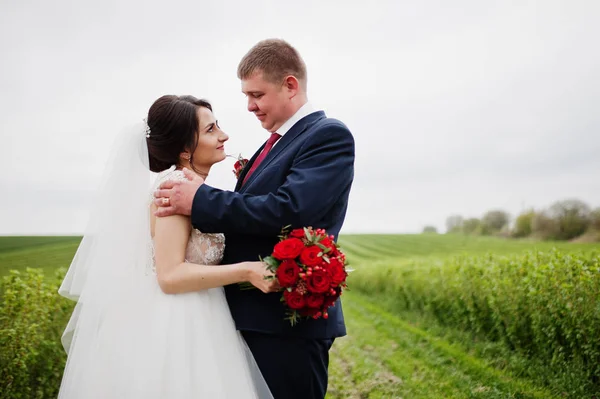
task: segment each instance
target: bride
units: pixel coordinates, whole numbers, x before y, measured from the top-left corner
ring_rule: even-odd
[[[248,281],[264,292],[276,291],[275,283],[264,279],[269,273],[261,262],[247,262],[219,266],[226,243],[222,234],[205,234],[192,228],[189,217],[179,215],[163,218],[154,217],[153,190],[165,180],[184,179],[181,169],[186,167],[206,178],[212,165],[225,159],[224,143],[229,138],[219,127],[208,102],[191,97],[170,95],[157,99],[149,110],[147,121],[124,131],[118,138],[107,166],[96,204],[84,236],[58,293],[78,302],[62,338],[68,357],[58,398],[75,399],[99,398],[148,399],[211,398],[273,398],[245,343],[235,328],[223,291],[224,285]],[[160,172],[152,185],[150,172]]]

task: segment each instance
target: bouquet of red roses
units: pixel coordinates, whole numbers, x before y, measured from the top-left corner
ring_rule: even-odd
[[[293,326],[302,318],[328,318],[328,308],[333,306],[342,293],[343,288],[347,288],[346,280],[349,270],[346,258],[332,236],[328,236],[325,230],[308,228],[294,229],[288,234],[285,228],[280,237],[280,242],[275,245],[273,253],[262,260],[275,275],[283,291],[281,300],[288,308],[288,319]]]

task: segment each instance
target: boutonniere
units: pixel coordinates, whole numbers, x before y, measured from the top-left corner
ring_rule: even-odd
[[[245,158],[240,154],[236,157],[232,155],[228,155],[228,157],[235,158],[236,160],[234,167],[233,172],[237,180],[240,176],[242,171],[247,164],[249,160]]]

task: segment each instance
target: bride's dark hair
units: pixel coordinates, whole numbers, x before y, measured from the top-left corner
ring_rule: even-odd
[[[212,106],[208,101],[188,95],[183,96],[165,95],[155,101],[149,109],[147,120],[150,133],[147,139],[150,171],[159,172],[179,163],[179,154],[188,148],[192,155],[197,145],[197,135],[199,122],[197,112],[199,107],[204,107],[212,111]],[[189,160],[192,165],[192,159]]]

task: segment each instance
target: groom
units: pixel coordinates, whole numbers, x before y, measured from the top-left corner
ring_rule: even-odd
[[[322,228],[337,238],[345,217],[350,189],[353,181],[355,148],[352,134],[342,122],[326,117],[323,111],[316,111],[308,101],[306,67],[298,52],[283,40],[264,40],[255,45],[243,58],[237,68],[243,91],[248,100],[248,111],[254,113],[270,136],[266,143],[257,151],[241,173],[234,192],[218,190],[205,184],[202,178],[188,173],[189,182],[165,182],[155,194],[159,208],[157,216],[167,216],[177,213],[190,215],[194,227],[205,233],[225,233],[226,246],[223,264],[250,261],[270,255],[283,226]],[[280,301],[281,293],[264,294],[258,290],[240,290],[237,285],[225,286],[227,300],[237,328],[243,335],[275,399],[323,399],[327,390],[329,351],[334,339],[346,335],[341,303],[339,299],[330,310],[328,319],[302,321],[292,328],[285,319],[285,310]]]

